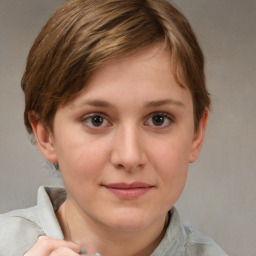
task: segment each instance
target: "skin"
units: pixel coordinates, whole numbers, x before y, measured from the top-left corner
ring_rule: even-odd
[[[63,255],[73,256],[80,255],[78,254],[81,248],[81,246],[72,242],[68,242],[66,241],[49,238],[45,236],[41,236],[39,237],[38,237],[36,245],[23,256],[30,256],[37,255],[35,256],[55,255],[60,255],[65,256]]]
[[[57,215],[66,240],[71,240],[84,247],[91,253],[98,251],[103,255],[150,255],[162,239],[167,213],[178,199],[182,192],[186,181],[189,163],[194,162],[197,158],[203,143],[208,114],[206,109],[197,131],[194,130],[193,103],[190,91],[179,86],[173,76],[170,56],[161,43],[150,47],[127,58],[114,60],[101,67],[94,75],[79,96],[71,102],[58,109],[54,120],[53,131],[38,122],[33,122],[32,126],[39,148],[47,160],[54,163],[58,162],[68,194],[67,200],[58,210]],[[110,190],[108,184],[123,183],[130,184],[134,182],[142,182],[149,185],[149,189],[134,198],[124,198]],[[47,252],[41,255],[52,255]],[[39,241],[36,246],[40,247]]]

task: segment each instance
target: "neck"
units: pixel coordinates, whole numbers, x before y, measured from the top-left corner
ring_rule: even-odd
[[[87,216],[77,208],[71,207],[69,198],[68,198],[57,211],[57,217],[60,223],[64,236],[65,240],[69,240],[75,242],[85,248],[89,254],[93,254],[97,252],[100,252],[102,256],[106,255],[119,256],[117,255],[130,256],[147,256],[151,254],[158,245],[163,237],[165,232],[167,220],[166,216],[164,216],[148,227],[138,230],[133,231],[127,230],[118,230],[107,227],[97,223]]]

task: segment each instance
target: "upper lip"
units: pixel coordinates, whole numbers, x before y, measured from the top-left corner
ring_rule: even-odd
[[[102,185],[108,188],[117,189],[124,189],[141,188],[146,188],[155,187],[147,183],[141,182],[126,183],[120,182],[122,183],[114,183]]]

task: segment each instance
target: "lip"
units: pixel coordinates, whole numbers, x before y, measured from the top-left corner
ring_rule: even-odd
[[[146,183],[140,182],[135,182],[131,183],[115,183],[103,185],[103,187],[118,197],[118,198],[123,199],[129,200],[136,199],[140,197],[151,190],[151,189],[155,187],[151,185]]]

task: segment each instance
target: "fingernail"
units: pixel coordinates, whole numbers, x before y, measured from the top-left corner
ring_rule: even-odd
[[[86,255],[88,253],[85,248],[82,248],[79,253],[81,255]]]

